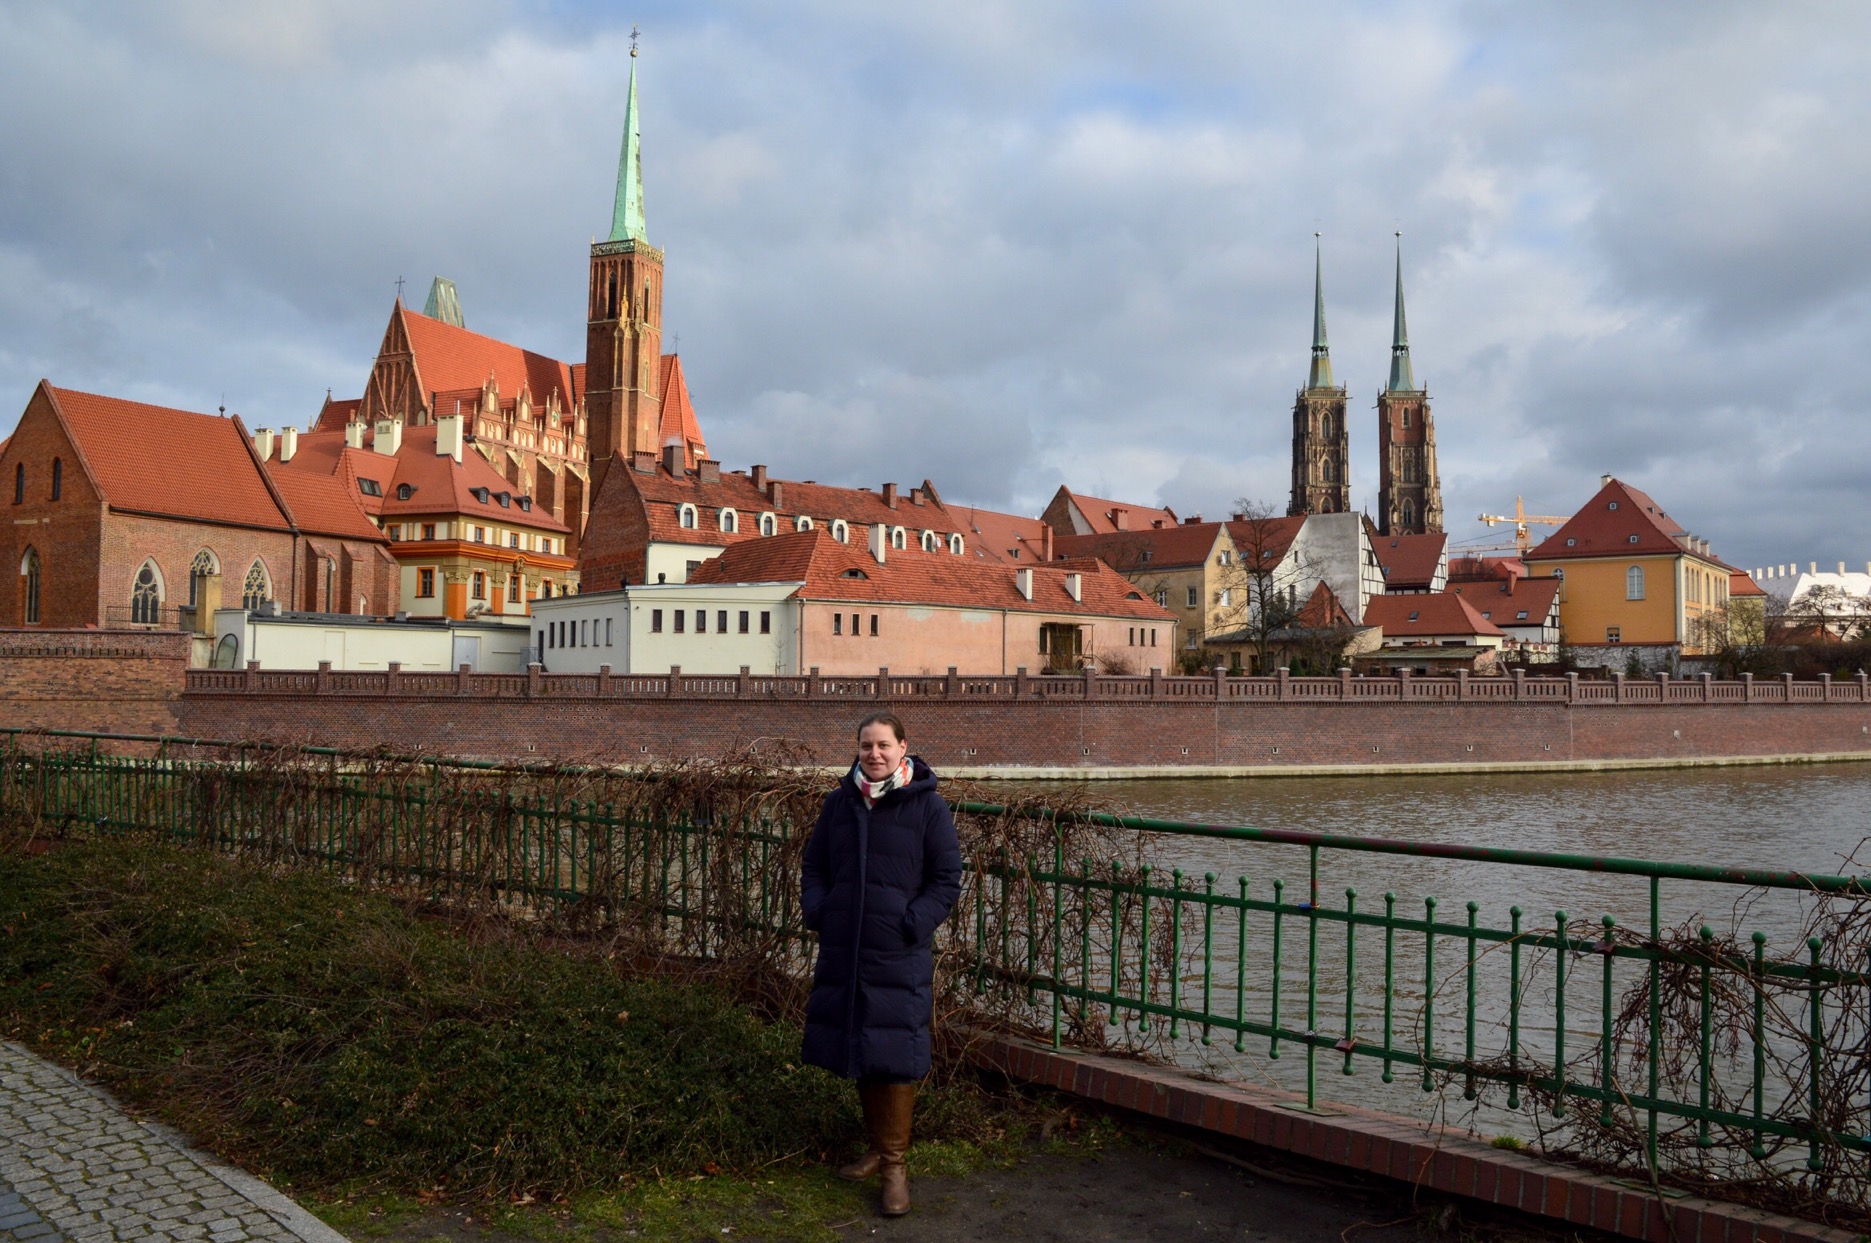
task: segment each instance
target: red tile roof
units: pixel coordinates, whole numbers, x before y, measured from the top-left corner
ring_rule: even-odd
[[[1055,504],[1061,497],[1069,502],[1091,529],[1087,534],[1100,534],[1123,530],[1151,529],[1159,521],[1164,527],[1176,525],[1179,520],[1172,509],[1144,506],[1074,492],[1063,486],[1055,497]]]
[[[977,559],[1008,563],[1027,564],[1051,559],[1047,554],[1049,525],[1041,519],[946,503],[947,510],[964,528],[965,548]]]
[[[1305,522],[1305,514],[1251,519],[1232,519],[1225,524],[1239,556],[1244,560],[1256,556],[1262,561],[1277,565],[1286,555]]]
[[[568,364],[429,317],[400,305],[414,360],[425,394],[466,390],[481,391],[491,377],[503,397],[516,397],[524,387],[536,407],[544,407],[550,394],[557,391],[561,408],[569,409],[579,398]]]
[[[1766,597],[1769,593],[1763,588],[1745,571],[1735,570],[1730,572],[1729,585],[1729,597]],[[4,444],[0,444],[0,449],[4,448]]]
[[[693,408],[683,372],[677,354],[665,354],[661,360],[661,386],[662,400],[658,448],[678,443],[701,457],[706,454],[705,443]]]
[[[1447,542],[1446,532],[1387,536],[1373,535],[1372,540],[1376,557],[1385,574],[1385,585],[1388,590],[1427,589],[1433,585],[1436,571],[1441,564]]]
[[[747,473],[723,472],[709,482],[693,471],[676,478],[658,461],[652,472],[640,472],[620,461],[616,472],[626,472],[643,501],[651,541],[694,545],[724,547],[758,537],[758,515],[769,511],[781,516],[781,533],[792,531],[795,518],[806,515],[822,526],[841,518],[854,528],[879,524],[904,526],[909,543],[916,544],[923,529],[935,531],[946,542],[951,533],[963,534],[965,549],[970,535],[924,483],[924,504],[915,503],[908,492],[899,493],[894,509],[879,492],[807,482],[778,481],[781,503],[775,506]],[[719,530],[722,509],[736,510],[738,530],[730,533]],[[681,506],[686,503],[696,506],[696,526],[687,529],[680,524]],[[852,530],[853,541],[861,542],[867,531]]]
[[[1649,554],[1694,555],[1709,563],[1732,569],[1711,554],[1694,550],[1689,543],[1689,533],[1646,494],[1612,478],[1575,515],[1527,555],[1528,560],[1542,560],[1595,557],[1620,557]]]
[[[1444,593],[1416,595],[1387,595],[1374,597],[1367,603],[1364,624],[1380,626],[1385,637],[1432,638],[1468,638],[1476,636],[1502,636],[1503,630],[1485,618],[1461,597]]]
[[[1147,598],[1132,584],[1096,560],[1078,559],[1025,567],[984,563],[943,553],[924,553],[920,549],[890,550],[881,565],[861,546],[842,544],[821,528],[809,531],[738,543],[690,574],[690,583],[802,582],[797,597],[812,600],[939,605],[951,607],[1131,618],[1173,622],[1176,616]],[[1025,570],[1032,574],[1033,598],[1029,601],[1017,590],[1017,577]],[[1079,574],[1081,600],[1074,601],[1066,590],[1066,575]]]
[[[1354,621],[1329,586],[1322,579],[1315,587],[1307,602],[1295,617],[1292,628],[1321,630],[1355,626]]]
[[[290,521],[256,463],[241,421],[52,387],[44,386],[99,490],[112,509],[278,530],[290,530]]]
[[[1084,535],[1059,534],[1054,539],[1054,557],[1095,557],[1123,573],[1139,573],[1151,570],[1187,568],[1203,565],[1223,536],[1222,523],[1204,522],[1137,530],[1115,531]]]
[[[1486,619],[1498,626],[1541,626],[1551,614],[1561,586],[1561,580],[1555,577],[1522,577],[1514,579],[1470,580],[1450,584],[1447,594],[1458,595]],[[1524,619],[1518,616],[1523,610],[1527,615]]]
[[[1475,555],[1466,555],[1450,559],[1448,566],[1448,583],[1494,581],[1512,577],[1526,577],[1528,572],[1524,562],[1517,557],[1491,557]]]
[[[387,540],[361,507],[353,486],[349,481],[330,475],[320,475],[308,470],[280,469],[273,465],[269,470],[274,483],[284,498],[294,520],[304,532],[350,540],[388,544]]]

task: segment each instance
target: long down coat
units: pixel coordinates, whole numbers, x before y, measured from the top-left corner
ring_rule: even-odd
[[[827,798],[805,850],[802,871],[802,914],[806,927],[819,933],[819,951],[807,1012],[802,1059],[848,1078],[920,1079],[930,1071],[934,931],[947,917],[960,894],[962,866],[956,833],[948,805],[936,791],[937,776],[920,758],[912,757],[912,780],[868,808],[849,772]]]

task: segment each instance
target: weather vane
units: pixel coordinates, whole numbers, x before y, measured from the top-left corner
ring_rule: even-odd
[[[632,58],[637,57],[638,52],[639,29],[634,23],[630,35],[631,46],[630,53]]]

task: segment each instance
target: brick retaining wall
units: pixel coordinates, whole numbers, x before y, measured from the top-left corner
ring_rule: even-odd
[[[21,629],[0,631],[0,723],[17,728],[77,729],[105,732],[174,732],[177,720],[175,709],[182,696],[191,636],[177,631]]]

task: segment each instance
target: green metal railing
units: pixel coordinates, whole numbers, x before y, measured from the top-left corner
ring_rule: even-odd
[[[1412,1076],[1424,1091],[1500,1092],[1511,1111],[1540,1103],[1554,1119],[1633,1133],[1651,1169],[1669,1144],[1821,1169],[1863,1171],[1871,1142],[1871,944],[1863,934],[1867,878],[1585,856],[1087,814],[1049,825],[1043,812],[1030,827],[1052,850],[973,857],[961,904],[946,930],[950,986],[995,1017],[1037,1027],[1058,1044],[1186,1050],[1302,1055],[1305,1106],[1322,1108],[1321,1063],[1347,1076],[1369,1066],[1385,1084]],[[721,823],[704,815],[650,815],[605,801],[563,797],[562,769],[425,759],[387,770],[371,757],[234,747],[206,759],[176,747],[142,758],[102,751],[125,736],[83,735],[88,749],[48,752],[10,737],[0,752],[0,817],[72,833],[141,834],[331,868],[368,883],[394,883],[440,899],[475,898],[541,910],[580,906],[670,952],[718,956],[752,949],[795,976],[808,965],[811,939],[796,921],[797,832],[789,825]],[[1607,914],[1593,923],[1555,909],[1550,926],[1532,927],[1518,904],[1501,927],[1470,900],[1451,921],[1436,897],[1363,899],[1354,885],[1327,902],[1321,882],[1328,862],[1372,855],[1631,877],[1648,893],[1648,919],[1632,931]],[[1798,925],[1749,935],[1665,926],[1664,884],[1727,886],[1705,910],[1730,906],[1743,890],[1785,893]],[[1305,888],[1150,863],[1205,843],[1302,850]],[[1082,825],[1144,837],[1140,864],[1067,856],[1071,828]],[[963,829],[1007,814],[999,804],[958,803]]]

